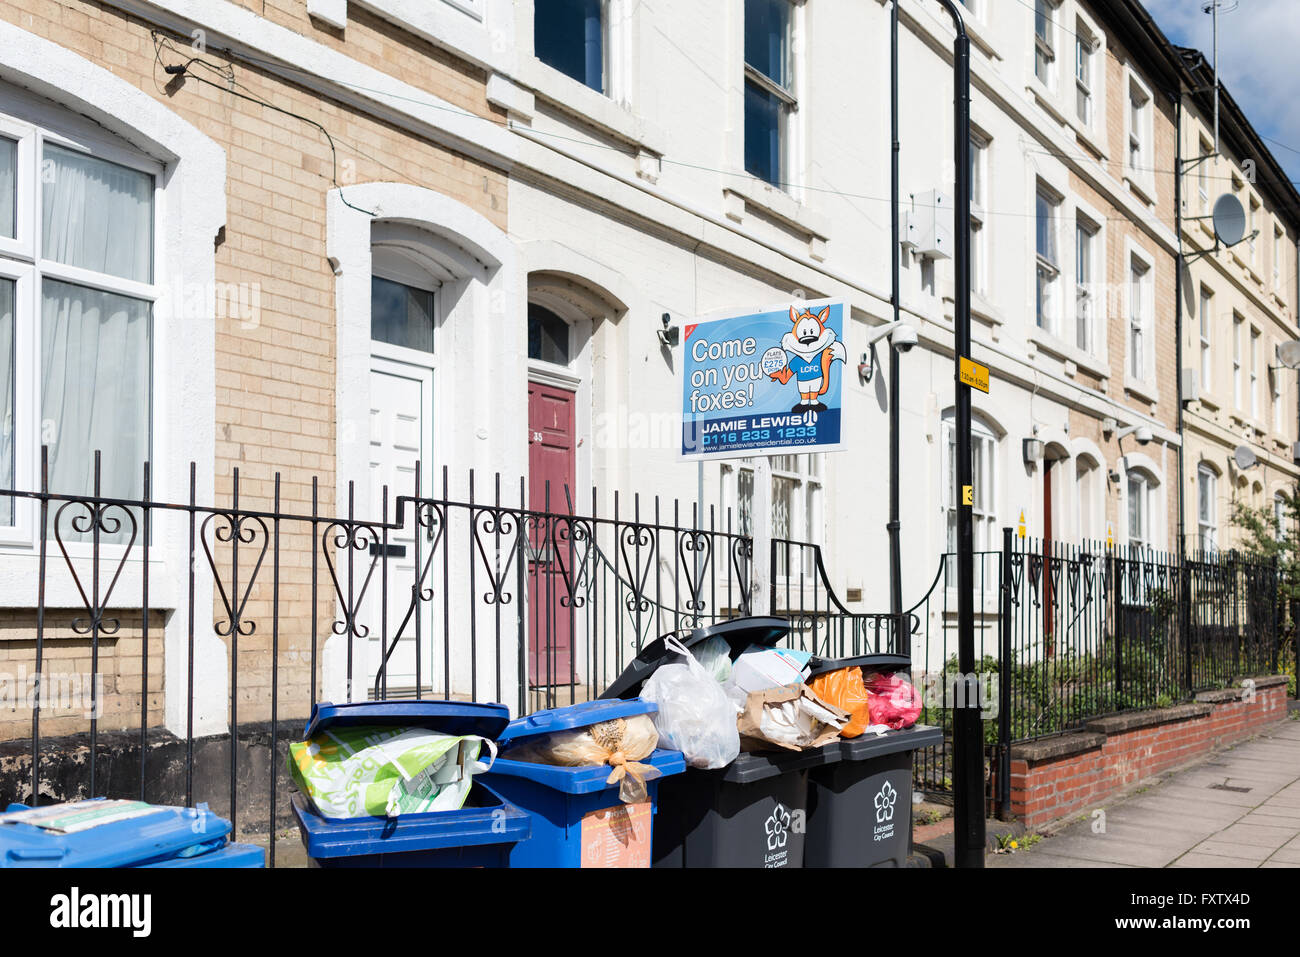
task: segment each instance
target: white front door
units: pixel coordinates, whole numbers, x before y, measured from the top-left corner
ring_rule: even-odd
[[[415,496],[416,463],[420,461],[425,495],[432,484],[432,404],[433,374],[430,368],[374,357],[370,381],[369,446],[370,503],[364,515],[377,521],[382,518],[387,487],[388,524],[395,523],[397,496]],[[416,517],[408,502],[401,528],[388,530],[386,556],[376,563],[362,615],[370,633],[367,637],[369,669],[368,689],[372,689],[387,648],[396,644],[388,658],[385,674],[388,697],[413,692],[417,682],[417,642],[415,614],[402,626],[410,611],[416,572]],[[431,675],[430,612],[424,608],[420,609],[419,684],[429,688]],[[387,622],[383,621],[380,596],[384,594],[384,567],[387,571]],[[427,561],[430,546],[426,538],[421,540],[421,565]],[[385,553],[382,541],[371,546],[370,555]]]

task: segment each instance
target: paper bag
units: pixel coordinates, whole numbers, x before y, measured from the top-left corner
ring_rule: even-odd
[[[797,684],[748,694],[743,709],[737,719],[742,751],[759,751],[780,748],[795,751],[816,747],[836,739],[849,718],[849,713],[824,701],[805,685]]]

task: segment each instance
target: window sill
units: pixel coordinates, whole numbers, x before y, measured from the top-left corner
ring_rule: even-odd
[[[602,94],[537,59],[533,58],[521,65],[521,84],[531,89],[535,96],[608,136],[660,156],[667,154],[666,134],[644,118]]]
[[[752,208],[762,215],[775,220],[807,241],[811,258],[821,261],[826,258],[825,247],[830,226],[828,218],[805,205],[780,188],[772,186],[747,173],[739,173],[728,177],[728,185],[723,188],[723,211],[728,219],[737,223],[743,222],[748,209]]]
[[[1028,337],[1042,352],[1067,362],[1088,373],[1102,379],[1107,379],[1110,375],[1108,362],[1105,356],[1096,356],[1068,343],[1049,331],[1034,326],[1030,331]]]
[[[981,18],[974,15],[967,15],[963,21],[968,35],[975,46],[988,57],[992,60],[1000,60],[1004,59],[993,44],[987,32],[988,27]]]
[[[1153,206],[1157,204],[1156,188],[1153,177],[1138,174],[1134,171],[1126,169],[1124,176],[1124,182],[1128,189],[1148,206]]]
[[[1076,140],[1094,154],[1099,163],[1104,163],[1110,158],[1106,145],[1104,133],[1099,133],[1083,124],[1075,118],[1069,122],[1076,135]]]
[[[1145,402],[1155,406],[1158,401],[1158,389],[1153,381],[1133,379],[1126,371],[1124,379],[1124,388],[1126,392]]]
[[[1044,85],[1034,76],[1025,89],[1027,94],[1054,120],[1058,123],[1067,126],[1072,126],[1069,117],[1059,102],[1056,93]]]
[[[472,5],[464,0],[437,0],[433,2],[413,2],[409,0],[348,0],[331,4],[325,0],[315,0],[312,6],[337,7],[342,9],[335,19],[322,18],[339,29],[345,29],[347,22],[347,2],[356,3],[386,21],[411,32],[434,45],[474,64],[492,70],[509,70],[506,58],[496,51],[481,14],[472,10]]]
[[[34,609],[41,579],[38,550],[33,546],[21,547],[6,546],[0,550],[0,595],[5,596],[0,608]],[[86,605],[68,571],[65,561],[51,539],[47,554],[47,566],[44,579],[46,608],[85,609]],[[151,611],[173,611],[183,606],[184,580],[176,581],[169,571],[165,560],[150,556],[148,573]],[[140,545],[137,541],[112,590],[109,607],[119,612],[124,622],[129,619],[131,607],[139,608],[142,591],[141,560],[133,556],[139,554]],[[81,543],[69,543],[69,553],[81,577],[88,576],[91,562],[89,549]],[[121,558],[121,548],[102,546],[100,561],[101,576],[117,568]],[[150,551],[163,547],[154,543]],[[83,580],[82,585],[88,588],[89,582]]]
[[[971,300],[971,311],[972,317],[981,321],[993,328],[993,339],[997,340],[999,327],[1005,325],[1007,320],[1004,315],[985,294],[972,289]],[[943,305],[943,315],[949,322],[953,322],[955,317],[955,285],[951,279],[945,279],[940,287]]]

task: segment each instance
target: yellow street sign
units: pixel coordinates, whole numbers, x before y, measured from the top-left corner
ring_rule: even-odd
[[[1022,539],[1026,538],[1026,524],[1023,510],[1022,509],[1019,515],[1018,533],[1018,537]]]
[[[967,485],[962,487],[962,501],[964,506],[973,506],[973,486]]]
[[[989,393],[989,369],[963,356],[959,362],[959,376],[962,383],[985,393]]]
[[[1106,545],[1108,548],[1113,546],[1114,542],[1113,535],[1113,526],[1108,522],[1107,528],[1106,541]]]

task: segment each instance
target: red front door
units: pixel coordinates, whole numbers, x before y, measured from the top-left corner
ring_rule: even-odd
[[[568,595],[562,569],[571,566],[567,527],[561,527],[558,543],[554,521],[535,521],[529,528],[529,600],[530,682],[535,686],[567,684],[574,680],[572,659],[573,607],[560,599]],[[530,381],[528,423],[529,453],[529,509],[554,515],[570,514],[569,501],[576,501],[575,474],[576,439],[575,434],[575,393],[567,390]],[[565,549],[565,553],[557,556],[556,549]]]

